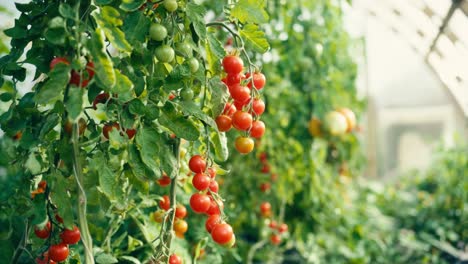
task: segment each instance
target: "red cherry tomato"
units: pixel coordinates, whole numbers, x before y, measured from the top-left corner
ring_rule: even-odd
[[[207,210],[206,214],[209,215],[220,215],[221,213],[220,207],[222,209],[224,208],[224,204],[221,200],[216,203],[216,201],[212,198],[211,197],[211,201],[210,208]],[[218,205],[219,202],[219,207]]]
[[[252,116],[252,115],[246,112],[238,110],[238,111],[235,112],[232,119],[232,124],[236,129],[241,130],[248,130],[251,126],[253,121]]]
[[[244,78],[245,80],[245,75],[241,73],[237,74],[228,74],[226,78],[226,83],[228,86],[237,84],[238,85]]]
[[[260,185],[260,189],[262,192],[266,192],[268,191],[272,188],[271,187],[270,183],[263,183]]]
[[[241,58],[237,56],[233,55],[229,55],[225,57],[224,56],[222,63],[224,69],[226,73],[233,75],[238,74],[243,71],[243,62]]]
[[[280,226],[279,224],[278,231],[281,233],[283,233],[288,231],[288,225],[284,223],[283,222]]]
[[[270,240],[273,245],[279,245],[281,243],[281,239],[280,235],[276,234],[273,234],[270,236]]]
[[[161,198],[163,198],[163,200],[159,202],[159,206],[164,210],[166,211],[169,210],[170,206],[170,200],[168,195],[165,195]]]
[[[252,123],[252,126],[250,130],[250,135],[254,138],[260,138],[264,135],[265,131],[265,125],[263,121],[257,120]]]
[[[117,123],[110,123],[105,125],[104,124],[103,130],[103,134],[106,139],[109,139],[109,134],[111,131],[111,130],[115,129],[120,130],[120,125]]]
[[[207,169],[208,173],[209,176],[213,179],[215,178],[217,173],[215,168],[211,167]]]
[[[248,101],[250,98],[250,90],[246,87],[239,84],[236,84],[229,86],[229,91],[232,98],[236,101],[240,103],[244,103]]]
[[[182,260],[181,257],[180,257],[174,253],[174,254],[171,255],[169,259],[169,264],[182,264]]]
[[[98,94],[93,101],[92,105],[95,110],[97,109],[97,104],[104,103],[106,103],[110,96],[108,93],[100,93],[102,94]]]
[[[71,64],[70,63],[67,58],[61,57],[57,57],[51,60],[50,65],[49,65],[51,70],[59,63],[63,63],[67,65]]]
[[[260,209],[262,213],[266,213],[271,211],[271,204],[268,202],[264,202],[260,205]]]
[[[252,109],[255,114],[259,116],[263,114],[265,110],[265,104],[261,99],[257,98],[255,100],[254,98],[252,105]]]
[[[223,113],[223,114],[228,115],[226,116],[232,117],[233,115],[237,110],[235,106],[235,105],[232,104],[228,102],[228,104],[227,102],[224,108]]]
[[[214,226],[211,232],[212,237],[215,242],[222,245],[228,243],[232,238],[234,234],[232,228],[229,224],[223,223],[222,224],[218,224]]]
[[[137,130],[132,128],[130,129],[125,129],[125,132],[130,140],[133,139],[133,138],[135,135],[137,131],[135,131]]]
[[[185,206],[181,204],[179,204],[176,206],[175,217],[181,219],[185,218],[187,214],[187,210]]]
[[[204,194],[196,193],[192,195],[190,199],[190,205],[193,211],[197,213],[205,213],[209,208],[211,204],[210,197]]]
[[[54,261],[49,259],[48,253],[49,255],[48,251],[47,251],[43,253],[42,257],[40,257],[36,258],[36,264],[55,264],[58,263]]]
[[[52,226],[50,221],[48,221],[43,227],[35,226],[34,231],[37,237],[43,239],[45,239],[49,237],[51,230]]]
[[[159,179],[157,181],[160,186],[165,187],[169,185],[170,185],[171,182],[171,178],[165,173],[163,173],[162,177]]]
[[[192,181],[193,186],[197,189],[197,190],[202,191],[206,190],[210,185],[211,178],[207,175],[203,173],[196,173],[193,178]]]
[[[213,192],[217,193],[219,189],[219,185],[217,181],[216,180],[212,180],[210,184],[209,185],[209,189]]]
[[[230,117],[226,115],[221,115],[217,117],[215,121],[217,125],[219,131],[221,132],[225,132],[230,130],[232,125],[232,121],[231,117]]]
[[[269,223],[269,227],[272,229],[276,229],[277,227],[277,222],[273,220]]]
[[[66,260],[69,254],[69,250],[68,245],[60,243],[62,244],[59,244],[51,245],[48,250],[49,258],[54,261],[59,262]]]
[[[81,237],[80,235],[80,231],[76,225],[75,227],[74,225],[73,230],[65,229],[64,230],[60,235],[61,238],[63,243],[68,244],[77,244]]]
[[[189,161],[189,167],[192,172],[197,173],[201,173],[205,171],[206,167],[206,162],[202,156],[198,155],[193,155]]]
[[[262,89],[265,85],[266,81],[266,77],[261,73],[254,73],[253,76],[252,80],[249,81],[248,86],[250,88],[252,88],[252,82],[253,84],[257,90],[258,90]],[[245,76],[246,80],[247,79],[250,77],[250,73],[247,73]]]
[[[208,232],[208,233],[212,233],[211,232],[215,225],[216,225],[223,222],[219,214],[213,214],[215,215],[210,215],[207,219],[205,223],[205,227]]]

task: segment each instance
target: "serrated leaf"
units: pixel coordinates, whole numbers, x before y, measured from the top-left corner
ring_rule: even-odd
[[[209,80],[209,87],[211,92],[211,96],[212,110],[213,117],[216,117],[220,115],[223,111],[229,95],[228,93],[227,86],[218,78],[220,77],[216,77]]]
[[[119,94],[124,94],[130,92],[133,88],[133,84],[128,77],[117,70],[115,71],[116,81],[116,85],[111,89],[111,92]]]
[[[173,178],[175,173],[178,173],[177,166],[177,159],[174,155],[174,151],[170,147],[170,145],[166,142],[164,142],[161,146],[159,155],[161,159],[161,164],[163,171],[167,173],[167,175],[171,178]]]
[[[187,4],[186,9],[186,14],[188,18],[192,23],[194,29],[200,40],[201,39],[205,39],[206,37],[206,26],[204,20],[204,18],[206,11],[204,7],[191,2]]]
[[[146,0],[122,0],[122,2],[119,7],[123,10],[129,12],[134,11],[136,10],[146,2]]]
[[[119,27],[123,24],[122,20],[120,18],[120,13],[115,9],[109,6],[104,6],[99,14],[98,12],[93,12],[93,16],[96,20],[99,26],[104,32],[107,38],[115,47],[121,51],[131,52],[132,47],[125,38],[125,35]]]
[[[68,194],[68,187],[73,186],[74,182],[73,183],[73,178],[65,178],[60,174],[56,174],[51,176],[56,180],[54,187],[54,192],[51,193],[52,198],[58,209],[58,213],[62,218],[64,222],[65,227],[72,230],[74,223],[73,208],[71,202],[71,198]]]
[[[210,139],[211,143],[212,143],[216,160],[221,161],[221,162],[226,161],[229,156],[229,149],[227,143],[227,138],[225,134],[226,133],[216,132],[214,133],[213,133]]]
[[[150,179],[154,179],[159,178],[160,174],[157,175],[146,166],[143,162],[140,156],[140,153],[136,145],[132,144],[128,144],[128,164],[133,172],[135,176],[135,177],[142,181]]]
[[[206,58],[208,62],[208,68],[211,72],[216,73],[220,71],[220,63],[221,59],[225,56],[226,53],[223,47],[223,44],[212,34],[208,34],[207,37],[206,47],[207,53]]]
[[[144,115],[146,111],[146,110],[145,106],[141,100],[137,99],[132,99],[134,100],[130,101],[128,105],[130,113],[137,115]]]
[[[156,174],[159,174],[158,153],[159,153],[160,135],[154,128],[150,127],[141,127],[136,136],[136,140],[137,146],[140,152],[141,159],[146,166]]]
[[[96,263],[101,264],[109,264],[118,263],[118,261],[115,257],[111,255],[106,253],[101,253],[103,254],[99,254],[96,258]]]
[[[123,30],[128,41],[133,44],[136,42],[144,42],[149,30],[149,27],[151,22],[148,17],[147,17],[141,12],[137,11],[129,14],[125,19],[123,26]]]
[[[254,24],[246,24],[239,32],[240,36],[243,38],[247,46],[260,53],[264,53],[269,50],[270,47],[265,35],[265,33],[261,30],[260,30],[258,26]]]
[[[70,77],[70,67],[65,64],[61,63],[56,65],[49,75],[49,78],[43,86],[39,90],[35,97],[35,101],[39,104],[48,104],[56,102],[57,100],[61,100],[63,96],[63,92],[68,84]]]
[[[69,114],[69,116],[72,120],[76,120],[81,113],[83,108],[83,101],[84,89],[72,86],[69,90],[68,93],[68,99],[65,104],[65,107]]]
[[[96,76],[102,84],[107,88],[113,88],[116,83],[116,77],[112,61],[108,54],[107,54],[104,42],[104,33],[101,28],[97,28],[95,32],[92,33],[92,38],[89,42],[91,46],[89,48],[93,57],[95,66],[95,70]]]
[[[117,177],[107,165],[107,164],[103,163],[98,171],[99,175],[99,185],[102,192],[107,196],[110,201],[115,200],[115,188],[116,188],[118,184]]]
[[[201,120],[211,127],[216,128],[217,126],[214,120],[208,115],[201,110],[199,106],[194,103],[189,101],[190,102],[180,102],[179,104],[181,105],[183,114],[187,116],[193,116]]]
[[[173,132],[177,137],[187,139],[185,140],[194,141],[199,139],[200,133],[197,127],[193,123],[193,122],[186,118],[182,116],[171,116],[163,115],[158,119],[159,123],[167,128]]]
[[[266,0],[239,0],[231,11],[231,16],[237,19],[242,23],[251,23],[262,24],[267,22],[269,17],[265,9],[266,4]]]

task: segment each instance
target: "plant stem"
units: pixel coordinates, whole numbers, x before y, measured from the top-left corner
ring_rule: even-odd
[[[11,262],[13,264],[17,263],[20,256],[24,249],[24,247],[26,243],[29,236],[29,232],[30,228],[29,224],[29,220],[27,219],[25,222],[25,226],[24,233],[17,247],[14,252]]]
[[[85,263],[90,264],[94,264],[92,238],[90,234],[86,217],[87,213],[87,199],[86,194],[83,188],[83,179],[82,168],[79,159],[79,149],[78,144],[79,138],[79,126],[76,121],[73,126],[72,138],[73,152],[73,164],[74,174],[79,188],[78,193],[78,213],[81,236],[84,248],[85,259]]]
[[[267,240],[265,239],[260,241],[259,241],[252,246],[249,251],[247,256],[247,260],[246,263],[248,264],[252,264],[253,258],[257,250],[264,246],[267,242]]]

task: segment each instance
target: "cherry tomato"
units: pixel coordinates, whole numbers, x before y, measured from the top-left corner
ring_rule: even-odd
[[[77,244],[81,237],[80,232],[80,231],[76,225],[75,227],[74,225],[73,230],[65,229],[64,230],[60,235],[60,239],[61,238],[63,243],[68,244]]]
[[[149,32],[150,37],[154,40],[158,41],[162,41],[163,40],[167,37],[168,33],[166,27],[165,27],[162,25],[157,23],[153,23],[150,27]]]
[[[288,225],[284,223],[283,222],[280,226],[279,224],[278,231],[281,233],[283,233],[288,231]]]
[[[192,73],[194,73],[198,71],[199,67],[199,61],[195,58],[193,57],[189,59],[188,60],[187,62]]]
[[[68,245],[61,243],[59,244],[51,245],[48,250],[49,258],[54,261],[59,262],[66,260],[69,254],[69,250]]]
[[[155,53],[156,58],[161,62],[166,63],[173,61],[175,54],[174,50],[170,46],[166,45],[159,46],[161,47],[156,48]]]
[[[314,117],[314,118],[311,119],[308,124],[308,130],[311,136],[316,137],[321,137],[322,135],[322,122],[318,119]]]
[[[187,214],[187,210],[185,206],[181,204],[179,204],[176,206],[175,217],[181,219],[185,218]]]
[[[265,76],[261,73],[254,73],[253,76],[252,80],[249,81],[248,86],[250,88],[252,88],[252,82],[253,84],[257,90],[259,90],[263,88],[265,86],[266,80]],[[247,73],[245,77],[246,79],[250,77],[250,73]]]
[[[268,164],[264,164],[261,170],[261,172],[266,174],[270,172],[270,166]]]
[[[222,210],[224,207],[224,203],[220,200],[219,199],[218,204],[213,198],[209,197],[211,198],[211,202],[210,207],[207,211],[206,214],[209,215],[220,215],[221,213],[220,207]],[[219,202],[219,207],[218,205]]]
[[[200,191],[204,191],[205,190],[209,187],[211,179],[209,176],[203,173],[196,173],[193,178],[192,181],[193,186],[198,190]]]
[[[159,202],[159,206],[164,210],[166,211],[169,210],[170,206],[170,200],[168,195],[165,195],[161,198],[163,198],[163,200]]]
[[[213,179],[215,178],[217,173],[215,168],[211,167],[207,169],[208,173],[209,176]]]
[[[38,185],[38,188],[40,188],[44,190],[45,190],[47,186],[47,182],[45,180],[41,180]]]
[[[263,215],[263,213],[266,213],[271,211],[271,204],[268,202],[264,202],[260,205],[260,209]]]
[[[55,216],[56,220],[60,223],[63,223],[63,219],[62,216],[61,218],[59,214],[55,214]]]
[[[93,101],[92,105],[93,109],[97,110],[97,104],[103,103],[103,104],[107,102],[110,96],[108,93],[101,93],[100,95],[99,93]]]
[[[252,123],[252,126],[250,130],[250,135],[254,138],[260,138],[264,135],[265,131],[265,125],[263,121],[257,120]]]
[[[281,239],[280,235],[276,234],[271,234],[270,239],[271,243],[274,245],[279,245],[281,243]]]
[[[251,152],[254,148],[254,143],[253,139],[246,137],[244,137],[240,136],[236,138],[235,143],[235,147],[238,152],[242,154],[247,154]]]
[[[272,229],[276,229],[277,227],[277,222],[273,220],[269,223],[269,227]]]
[[[171,255],[169,259],[169,264],[182,264],[182,260],[181,257],[180,257],[176,254],[175,253]]]
[[[165,212],[162,210],[159,210],[155,211],[152,215],[152,217],[155,222],[162,223],[164,219]]]
[[[79,135],[83,135],[86,130],[87,124],[85,120],[86,119],[80,118],[78,121],[78,129]],[[71,136],[72,135],[73,127],[73,123],[69,120],[68,119],[64,126],[64,129],[67,134]]]
[[[188,225],[186,221],[182,219],[177,219],[174,223],[174,224],[173,228],[175,232],[182,234],[186,233],[188,229]]]
[[[221,115],[217,117],[215,121],[217,125],[219,131],[221,132],[225,132],[230,130],[232,126],[232,121],[231,117],[230,117],[226,115]]]
[[[194,95],[194,93],[192,89],[188,88],[183,88],[180,92],[180,97],[181,97],[183,101],[191,101],[193,99]]]
[[[228,74],[226,78],[226,82],[228,86],[235,85],[239,85],[241,81],[245,79],[245,75],[241,73],[237,74]]]
[[[265,104],[262,99],[256,98],[253,101],[252,105],[252,109],[255,114],[259,116],[263,114],[265,110]]]
[[[356,117],[353,111],[348,108],[339,108],[341,109],[336,110],[345,116],[347,123],[347,128],[346,132],[351,132],[356,126]]]
[[[53,59],[52,59],[50,63],[50,66],[49,64],[51,71],[57,64],[61,63],[65,63],[63,64],[69,65],[70,63],[67,58],[61,57],[57,57]]]
[[[50,221],[48,221],[43,227],[35,226],[34,230],[35,234],[38,238],[45,239],[49,237],[51,230],[52,226]]]
[[[219,189],[219,185],[217,181],[216,180],[212,180],[209,186],[209,189],[213,192],[217,193]]]
[[[206,167],[206,162],[202,156],[198,155],[193,155],[189,161],[189,167],[192,172],[197,173],[201,173],[205,171]]]
[[[129,129],[125,129],[125,132],[127,136],[130,140],[133,139],[133,138],[135,135],[137,131],[136,129],[130,128]]]
[[[49,255],[47,251],[43,253],[42,257],[40,257],[36,258],[36,264],[54,264],[58,263],[54,261],[49,259]]]
[[[181,41],[183,42],[177,42],[175,45],[176,50],[176,54],[178,54],[186,58],[190,57],[189,61],[192,57],[193,53],[191,45],[187,42],[185,41]],[[190,66],[190,61],[189,64]],[[198,61],[197,62],[198,64]]]
[[[236,107],[232,104],[230,103],[226,103],[225,108],[224,106],[223,114],[228,115],[226,116],[232,117],[235,112],[237,111]]]
[[[268,157],[267,158],[267,154],[266,152],[262,152],[259,154],[259,158],[262,163],[265,163],[266,162]]]
[[[207,219],[205,223],[205,227],[208,232],[208,233],[212,233],[211,232],[215,225],[216,225],[223,222],[219,214],[213,214],[215,215],[210,215]]]
[[[271,187],[270,183],[262,183],[260,186],[260,190],[265,193],[266,192],[270,190],[271,188]]]
[[[234,234],[232,228],[229,224],[223,223],[214,226],[211,232],[212,237],[215,242],[222,245],[228,243],[232,238]]]
[[[234,105],[236,108],[236,109],[240,110],[244,109],[242,108],[249,103],[249,100],[248,100],[244,102],[238,101],[234,101]]]
[[[241,58],[235,55],[229,55],[225,57],[224,56],[222,63],[224,69],[226,73],[233,75],[238,74],[243,71],[243,62]]]
[[[19,131],[13,136],[13,140],[17,141],[21,139],[22,137],[22,133],[23,132]]]
[[[229,91],[232,98],[236,101],[240,103],[244,103],[250,99],[250,90],[246,87],[239,84],[235,84],[230,86],[229,87]]]
[[[232,124],[236,129],[241,130],[248,130],[251,126],[253,121],[252,116],[252,115],[246,112],[238,110],[238,111],[235,112],[232,119]]]
[[[171,182],[171,178],[165,173],[163,173],[162,177],[159,179],[157,181],[160,186],[165,187],[169,185],[170,185]]]
[[[103,130],[103,134],[106,139],[109,139],[109,134],[111,131],[111,130],[115,129],[119,130],[120,129],[120,125],[117,123],[111,123],[104,125]]]
[[[190,199],[190,205],[193,211],[197,213],[205,213],[209,208],[211,204],[210,197],[204,194],[196,193],[192,195]]]
[[[165,9],[169,12],[173,12],[177,10],[178,6],[177,1],[175,0],[164,0],[163,5]]]

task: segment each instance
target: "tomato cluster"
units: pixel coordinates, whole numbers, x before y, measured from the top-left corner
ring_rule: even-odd
[[[309,121],[308,128],[310,134],[314,137],[322,137],[326,131],[330,136],[337,136],[352,132],[356,127],[357,122],[356,117],[354,113],[351,109],[347,108],[339,108],[329,112],[325,115],[323,123],[318,118],[314,117]]]
[[[36,258],[36,263],[40,264],[43,263],[55,263],[64,261],[68,258],[69,252],[69,245],[77,244],[81,239],[81,234],[79,229],[77,226],[73,226],[73,229],[68,229],[64,226],[62,218],[57,214],[55,216],[55,221],[49,220],[43,224],[34,226],[34,231],[35,235],[40,239],[46,240],[46,243],[48,250],[42,252],[40,256]],[[46,189],[47,185],[45,181],[41,181],[38,188],[42,188]],[[56,242],[52,244],[51,242]]]
[[[193,155],[189,161],[189,168],[194,174],[192,180],[192,184],[199,192],[193,194],[190,199],[190,205],[193,211],[198,214],[206,214],[208,217],[205,224],[207,231],[211,234],[212,238],[216,243],[229,247],[233,246],[235,242],[235,236],[232,227],[223,220],[222,213],[224,206],[223,202],[218,193],[219,185],[215,178],[216,178],[216,170],[212,167],[207,168],[206,160],[201,155]]]
[[[265,123],[258,118],[263,114],[265,108],[265,104],[259,96],[259,91],[265,86],[266,80],[265,76],[259,72],[242,74],[244,64],[241,58],[234,54],[228,55],[223,59],[222,63],[224,70],[227,74],[223,81],[228,87],[229,93],[233,101],[226,103],[224,110],[215,120],[219,131],[224,132],[228,131],[233,127],[242,133],[235,139],[235,147],[238,152],[242,154],[250,153],[254,148],[255,143],[252,138],[260,139],[265,132]]]

